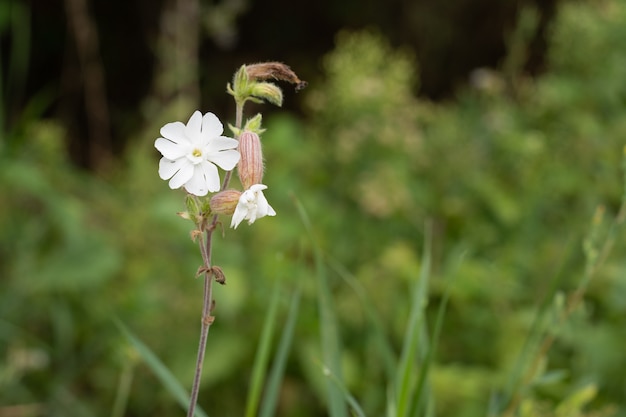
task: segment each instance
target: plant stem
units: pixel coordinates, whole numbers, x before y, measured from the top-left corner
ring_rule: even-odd
[[[218,222],[218,215],[214,214],[210,223],[207,227],[204,223],[198,227],[206,234],[205,239],[200,239],[199,244],[200,251],[203,259],[204,280],[203,303],[202,312],[201,331],[197,356],[196,366],[190,401],[187,414],[187,417],[194,417],[195,409],[199,392],[201,377],[207,342],[210,327],[215,318],[211,314],[213,307],[212,287],[213,281],[213,276],[211,260],[212,250],[212,237]],[[236,127],[241,129],[243,116],[243,107],[244,103],[236,101]],[[232,175],[232,170],[226,173],[222,184],[221,191],[225,190],[228,186]]]
[[[211,261],[211,240],[213,228],[207,229],[206,244],[202,239],[199,244],[203,259],[204,267],[206,270],[204,273],[204,283],[201,331],[196,363],[196,367],[187,417],[193,417],[198,396],[207,340],[210,326],[215,318],[211,314],[213,273],[210,269]]]

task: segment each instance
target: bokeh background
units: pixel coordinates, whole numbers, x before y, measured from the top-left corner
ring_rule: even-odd
[[[149,347],[187,388],[192,383],[197,345],[202,282],[193,279],[201,258],[189,235],[192,225],[175,215],[184,208],[184,192],[170,190],[157,174],[158,153],[152,146],[163,123],[187,119],[195,109],[215,112],[225,123],[234,121],[234,103],[224,88],[240,64],[277,59],[290,65],[310,86],[298,93],[285,84],[285,106],[249,105],[246,115],[264,112],[267,197],[279,215],[216,237],[214,260],[227,272],[227,286],[216,288],[217,315],[209,340],[199,404],[211,415],[242,416],[256,347],[273,288],[280,287],[282,324],[293,289],[302,287],[302,301],[279,400],[278,416],[328,416],[320,364],[321,352],[313,245],[293,200],[298,198],[312,222],[315,238],[326,257],[342,348],[341,359],[344,382],[370,416],[385,415],[388,383],[369,317],[375,312],[393,349],[400,352],[411,303],[408,294],[419,276],[427,224],[432,225],[428,316],[431,326],[443,298],[450,297],[429,377],[437,415],[467,417],[505,414],[511,378],[525,368],[534,371],[518,392],[525,405],[515,416],[626,415],[626,250],[619,212],[624,194],[623,148],[626,144],[626,3],[621,0],[536,1],[458,0],[419,0],[311,2],[232,0],[35,1],[0,1],[0,416],[111,416],[121,381],[130,381],[130,394],[121,415],[181,415],[180,407],[115,324],[118,319]],[[520,361],[534,334],[539,341],[553,338],[550,348]],[[563,321],[559,318],[576,290],[584,289],[584,299]],[[364,304],[346,276],[357,282],[371,300]]]

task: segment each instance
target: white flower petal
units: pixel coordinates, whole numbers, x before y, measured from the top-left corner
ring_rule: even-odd
[[[171,160],[175,160],[184,156],[188,151],[188,146],[176,143],[168,139],[162,138],[158,138],[155,142],[155,148],[166,158]]]
[[[194,168],[192,164],[187,163],[181,164],[181,168],[174,174],[170,180],[169,184],[170,188],[175,189],[179,188],[188,181],[192,178],[194,172]]]
[[[277,214],[269,204],[262,191],[268,187],[263,184],[254,184],[247,190],[240,197],[231,221],[231,227],[236,228],[244,220],[248,220],[248,224],[253,224],[256,220],[265,216],[274,216]]]
[[[202,197],[208,195],[208,190],[205,185],[203,181],[199,178],[195,176],[192,176],[192,179],[185,184],[184,187],[187,192],[194,195]]]
[[[223,125],[214,113],[208,112],[203,116],[202,120],[202,124],[201,131],[202,129],[202,134],[212,138],[222,135],[223,131]]]
[[[209,162],[204,161],[196,166],[196,173],[201,173],[200,175],[202,176],[206,184],[208,191],[212,192],[216,192],[220,190],[221,186],[219,174],[216,166]]]
[[[227,137],[223,136],[216,136],[211,138],[210,142],[208,144],[207,151],[212,152],[210,153],[231,149],[236,149],[240,143],[238,141],[232,138]]]
[[[260,196],[258,198],[263,200],[263,210],[264,214],[259,217],[268,216],[275,216],[276,214],[275,210],[270,206],[262,192],[259,192]]]
[[[250,186],[249,190],[253,192],[256,192],[264,190],[268,188],[266,185],[262,184],[254,184]]]
[[[195,111],[190,118],[186,126],[185,130],[185,134],[188,139],[195,145],[202,140],[201,134],[202,120],[202,115],[200,111]]]
[[[161,179],[165,180],[169,179],[185,165],[189,163],[183,159],[175,160],[170,160],[164,157],[159,161],[159,175]]]
[[[182,122],[178,122],[168,123],[160,129],[160,134],[165,138],[170,140],[175,143],[183,144],[190,143],[185,134],[185,126]]]
[[[206,158],[207,160],[217,165],[221,168],[227,171],[231,170],[236,166],[240,159],[240,153],[233,149],[228,150],[206,154]]]
[[[269,215],[275,215],[274,209],[270,206],[267,200],[261,191],[260,191],[256,193],[257,201],[257,214],[259,218]],[[274,214],[270,214],[272,211]]]
[[[188,192],[197,196],[204,196],[208,194],[209,190],[207,184],[206,177],[202,169],[201,164],[194,166],[194,173],[190,180],[185,183],[184,187]]]
[[[236,229],[241,222],[246,218],[247,212],[247,207],[245,204],[241,204],[241,199],[240,197],[240,202],[236,207],[231,222],[231,227],[235,229]]]

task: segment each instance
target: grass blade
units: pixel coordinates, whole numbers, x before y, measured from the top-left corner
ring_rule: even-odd
[[[268,311],[265,318],[263,327],[253,366],[251,378],[251,384],[246,403],[246,408],[245,417],[254,417],[257,411],[262,390],[267,367],[269,360],[272,336],[274,333],[279,301],[279,288],[277,283],[274,288]]]
[[[350,406],[354,412],[357,417],[365,417],[365,414],[357,400],[353,397],[349,391],[341,381],[325,366],[321,365],[322,371],[325,376],[339,389],[344,396],[346,401]]]
[[[434,415],[433,399],[430,396],[424,401],[424,394],[430,394],[430,388],[426,383],[426,379],[429,373],[430,367],[434,359],[434,355],[437,349],[446,310],[450,295],[450,286],[445,292],[438,310],[433,332],[432,339],[425,348],[427,353],[421,364],[420,370],[417,383],[415,400],[413,402],[411,411],[408,415],[417,416],[422,405],[424,409],[424,415]],[[425,326],[422,327],[425,331]]]
[[[329,264],[338,275],[352,288],[362,304],[371,324],[371,330],[375,337],[375,341],[378,346],[388,381],[393,381],[396,370],[396,363],[397,359],[385,330],[385,326],[379,315],[372,307],[374,304],[363,286],[354,276],[335,260],[330,260]]]
[[[111,417],[123,417],[125,414],[130,394],[136,360],[130,356],[124,363],[121,372],[111,414]]]
[[[312,226],[303,206],[296,199],[296,204],[302,221],[308,234],[312,244],[315,264],[315,271],[318,287],[318,305],[319,311],[320,333],[322,348],[323,361],[325,365],[336,377],[339,381],[343,381],[342,377],[340,355],[340,342],[338,332],[338,325],[336,320],[330,288],[321,250],[315,238]],[[330,417],[348,417],[347,406],[343,395],[335,389],[334,384],[329,380],[327,380],[327,393]]]
[[[188,411],[189,393],[183,387],[170,371],[150,349],[137,337],[131,332],[129,328],[118,319],[114,319],[115,324],[130,343],[137,351],[141,357],[156,376],[184,410]],[[207,417],[207,414],[198,406],[195,407],[195,417]]]
[[[428,281],[430,277],[431,253],[431,225],[427,224],[425,236],[423,259],[419,279],[414,288],[411,299],[411,310],[404,337],[403,347],[397,372],[396,383],[396,407],[398,417],[408,417],[411,410],[414,408],[412,404],[416,400],[413,391],[416,383],[415,374],[415,369],[421,349],[419,349],[421,336],[425,334],[423,322],[425,309],[427,305],[428,297]]]
[[[298,315],[300,303],[302,285],[300,284],[293,294],[289,308],[286,322],[285,323],[274,360],[267,382],[265,392],[258,417],[271,417],[275,415],[279,395],[280,387],[283,377],[285,368],[293,337]]]

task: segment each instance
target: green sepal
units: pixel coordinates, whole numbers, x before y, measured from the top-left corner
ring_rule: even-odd
[[[233,76],[232,86],[229,84],[227,84],[227,92],[234,96],[235,100],[239,102],[245,102],[252,95],[252,91],[257,83],[249,78],[245,65],[242,65]]]
[[[241,134],[243,130],[232,125],[233,124],[228,123],[228,126],[231,131],[235,137],[236,138],[238,138]]]
[[[200,221],[202,216],[201,215],[200,204],[196,196],[191,194],[187,194],[185,198],[185,205],[187,209],[187,216],[183,217],[184,218],[188,217],[191,220],[197,225]]]
[[[247,96],[245,100],[253,101],[251,102],[258,104],[262,104],[263,102],[263,100],[259,98],[251,96],[248,97]]]
[[[201,215],[203,218],[207,218],[211,216],[212,212],[210,204],[210,197],[208,196],[201,200],[201,204],[200,207],[201,211]]]
[[[266,130],[261,127],[262,123],[262,115],[259,113],[253,117],[252,118],[247,120],[244,126],[243,131],[250,131],[255,133],[259,135],[265,131]]]

